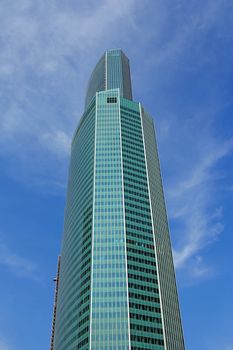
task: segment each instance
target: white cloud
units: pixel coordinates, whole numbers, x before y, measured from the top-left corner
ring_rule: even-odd
[[[215,177],[215,173],[211,173],[212,168],[218,161],[229,153],[233,146],[233,140],[227,140],[224,144],[220,144],[215,146],[208,151],[208,153],[204,153],[201,159],[198,159],[197,163],[194,166],[191,173],[188,178],[179,183],[177,187],[169,192],[170,197],[177,197],[182,196],[185,192],[190,191],[196,187],[202,185]]]
[[[188,156],[187,147],[195,156],[188,158],[184,158],[179,165],[182,170],[172,178],[171,182],[167,191],[167,195],[169,208],[169,216],[175,230],[175,247],[173,251],[175,267],[189,270],[194,279],[198,279],[212,275],[213,273],[212,269],[205,265],[200,253],[206,246],[216,241],[224,228],[223,212],[221,207],[216,200],[217,186],[219,181],[223,180],[225,174],[219,170],[218,164],[224,157],[229,155],[233,147],[233,141],[229,140],[222,143],[214,139],[209,128],[209,134],[203,134],[198,130],[191,130],[195,134],[197,131],[199,136],[198,144],[188,142],[186,138],[184,140],[185,147],[184,156]],[[188,135],[189,131],[185,129]],[[178,157],[182,155],[181,151]],[[177,161],[175,156],[174,162]]]
[[[201,256],[197,256],[196,260],[196,264],[194,266],[193,270],[193,274],[195,278],[201,278],[207,276],[205,275],[209,276],[211,273],[212,272],[210,268],[204,266],[203,263],[203,257]]]
[[[31,67],[38,71],[42,68],[49,71],[59,67],[59,62],[64,65],[66,55],[75,55],[78,62],[81,53],[89,54],[100,47],[101,43],[105,41],[106,45],[111,40],[113,35],[119,35],[119,32],[127,28],[132,19],[131,18],[135,1],[131,0],[124,1],[104,0],[98,2],[98,6],[87,2],[83,8],[70,8],[64,4],[58,4],[53,1],[49,3],[43,1],[25,2],[25,6],[21,8],[16,4],[5,5],[1,11],[2,15],[1,17],[2,29],[1,34],[4,47],[0,60],[7,65],[12,64],[21,74]],[[122,21],[128,14],[128,21]],[[121,25],[121,27],[118,26],[118,20]]]
[[[44,132],[44,133],[40,135],[40,141],[44,147],[50,151],[55,153],[58,157],[67,156],[68,154],[69,156],[71,139],[70,138],[64,131],[54,129],[56,130],[52,130],[49,132]]]
[[[233,343],[231,334],[230,336],[228,336],[220,335],[220,336],[216,338],[216,336],[211,337],[211,339],[208,339],[206,349],[209,350],[220,350],[218,349],[225,350],[233,350]]]
[[[0,350],[11,350],[12,349],[9,344],[4,338],[3,340],[1,336],[0,338]]]
[[[32,262],[31,261],[16,254],[9,249],[5,244],[0,242],[0,264],[8,268],[18,276],[21,277],[28,277],[33,278],[33,275],[36,269],[36,265]]]
[[[57,179],[53,179],[54,184],[59,183],[66,178],[66,165],[72,134],[82,113],[84,89],[87,82],[87,77],[96,59],[112,41],[121,35],[127,40],[126,32],[133,28],[133,19],[132,15],[136,2],[132,0],[123,1],[103,0],[98,2],[98,6],[92,2],[84,2],[78,6],[71,6],[53,1],[29,1],[25,0],[18,3],[3,1],[0,6],[0,17],[1,27],[0,74],[1,78],[0,87],[1,104],[0,109],[0,156],[5,158],[9,169],[9,155],[14,158],[19,168],[24,167],[24,171],[19,172],[18,180],[20,176],[25,184],[33,172],[31,183],[45,183],[52,184],[48,176],[48,167],[58,166],[53,161],[53,157],[60,161]],[[34,173],[38,168],[38,176]],[[37,167],[40,159],[42,164]]]

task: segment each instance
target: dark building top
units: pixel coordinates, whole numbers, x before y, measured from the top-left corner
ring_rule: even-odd
[[[87,108],[91,100],[96,92],[118,88],[120,89],[120,95],[125,98],[132,100],[132,92],[130,70],[129,64],[129,60],[122,50],[118,49],[113,49],[105,52],[96,65],[93,71],[89,80],[86,94],[85,105],[85,109]]]

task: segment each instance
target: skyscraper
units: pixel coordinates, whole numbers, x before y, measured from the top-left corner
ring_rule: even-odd
[[[55,350],[134,350],[151,349],[184,350],[184,344],[175,277],[156,141],[153,120],[140,104],[132,100],[132,93],[129,62],[122,50],[109,50],[101,57],[90,78],[86,95],[85,110],[73,138],[72,145],[62,249],[58,271],[51,348]]]

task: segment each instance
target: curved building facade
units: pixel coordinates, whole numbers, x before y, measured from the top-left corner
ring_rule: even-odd
[[[132,93],[128,60],[121,50],[112,50],[105,53],[97,64],[90,79],[87,92],[85,112],[75,133],[72,144],[63,240],[56,296],[56,311],[53,326],[52,350],[143,350],[147,349],[168,350],[185,350],[169,233],[153,120],[139,103],[132,101]]]

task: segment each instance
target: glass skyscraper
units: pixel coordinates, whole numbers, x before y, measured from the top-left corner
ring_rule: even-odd
[[[122,50],[109,50],[101,57],[90,78],[86,95],[85,110],[73,138],[72,145],[62,249],[57,277],[51,348],[55,350],[143,350],[147,349],[168,350],[184,350],[184,344],[175,277],[163,191],[153,120],[140,103],[132,101],[132,93],[129,62]]]

